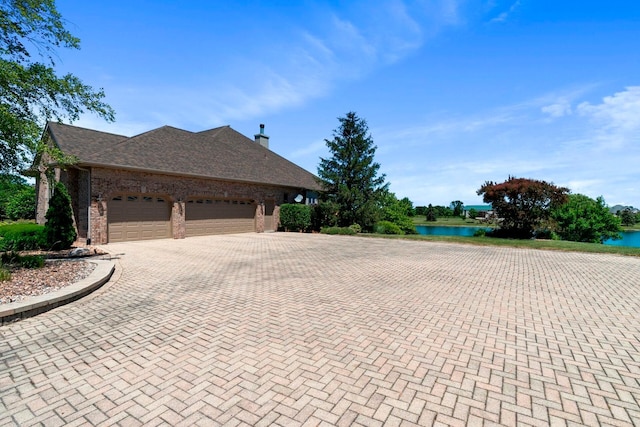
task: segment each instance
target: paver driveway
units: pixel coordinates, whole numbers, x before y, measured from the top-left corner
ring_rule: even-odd
[[[119,275],[94,295],[36,317],[0,327],[0,425],[162,424],[179,425],[321,425],[515,425],[540,424],[640,425],[640,259],[628,257],[332,236],[276,233],[221,236],[108,245],[109,252],[119,254]]]

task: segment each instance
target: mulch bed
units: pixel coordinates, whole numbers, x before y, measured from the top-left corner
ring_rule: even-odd
[[[20,253],[20,255],[44,255],[47,260],[42,268],[32,269],[10,266],[11,279],[7,281],[0,281],[0,304],[19,302],[30,296],[36,296],[55,291],[84,279],[92,273],[95,268],[95,264],[87,262],[84,257],[69,259],[69,250],[64,251],[48,252],[33,251]],[[90,248],[89,252],[85,257],[105,254],[98,249]]]

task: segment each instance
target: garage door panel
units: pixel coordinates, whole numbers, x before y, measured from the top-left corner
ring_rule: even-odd
[[[109,242],[158,239],[172,237],[171,226],[171,209],[167,198],[159,196],[137,195],[114,196],[108,203],[108,228]]]
[[[191,236],[236,233],[255,232],[255,206],[249,202],[240,200],[224,200],[196,199],[187,201],[186,212],[186,233],[187,237]]]

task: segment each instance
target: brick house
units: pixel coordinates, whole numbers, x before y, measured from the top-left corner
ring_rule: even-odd
[[[37,196],[37,223],[44,223],[54,180],[65,183],[71,197],[79,244],[103,244],[111,242],[164,238],[180,239],[191,236],[230,233],[275,231],[279,225],[279,204],[301,200],[305,203],[314,203],[320,188],[314,175],[269,150],[263,124],[253,141],[228,126],[224,126],[201,132],[193,132],[166,126],[132,137],[117,135],[73,126],[49,122],[43,134],[44,142],[75,158],[74,164],[63,169],[47,160],[47,155],[37,159],[32,170],[36,176]]]

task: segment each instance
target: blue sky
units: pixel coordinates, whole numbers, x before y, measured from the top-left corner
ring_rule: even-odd
[[[57,0],[57,8],[82,42],[80,51],[59,51],[59,70],[73,72],[86,83],[105,90],[108,102],[116,109],[116,122],[110,125],[89,114],[74,124],[131,136],[164,125],[199,131],[227,124],[251,138],[264,122],[272,150],[316,174],[320,157],[330,156],[324,142],[339,124],[337,119],[352,110],[367,121],[377,149],[376,159],[397,197],[409,197],[416,205],[482,202],[476,191],[487,180],[502,182],[510,175],[550,181],[594,198],[602,194],[608,204],[640,205],[640,2],[625,0],[562,0],[282,1],[199,1],[139,0],[99,2]]]

